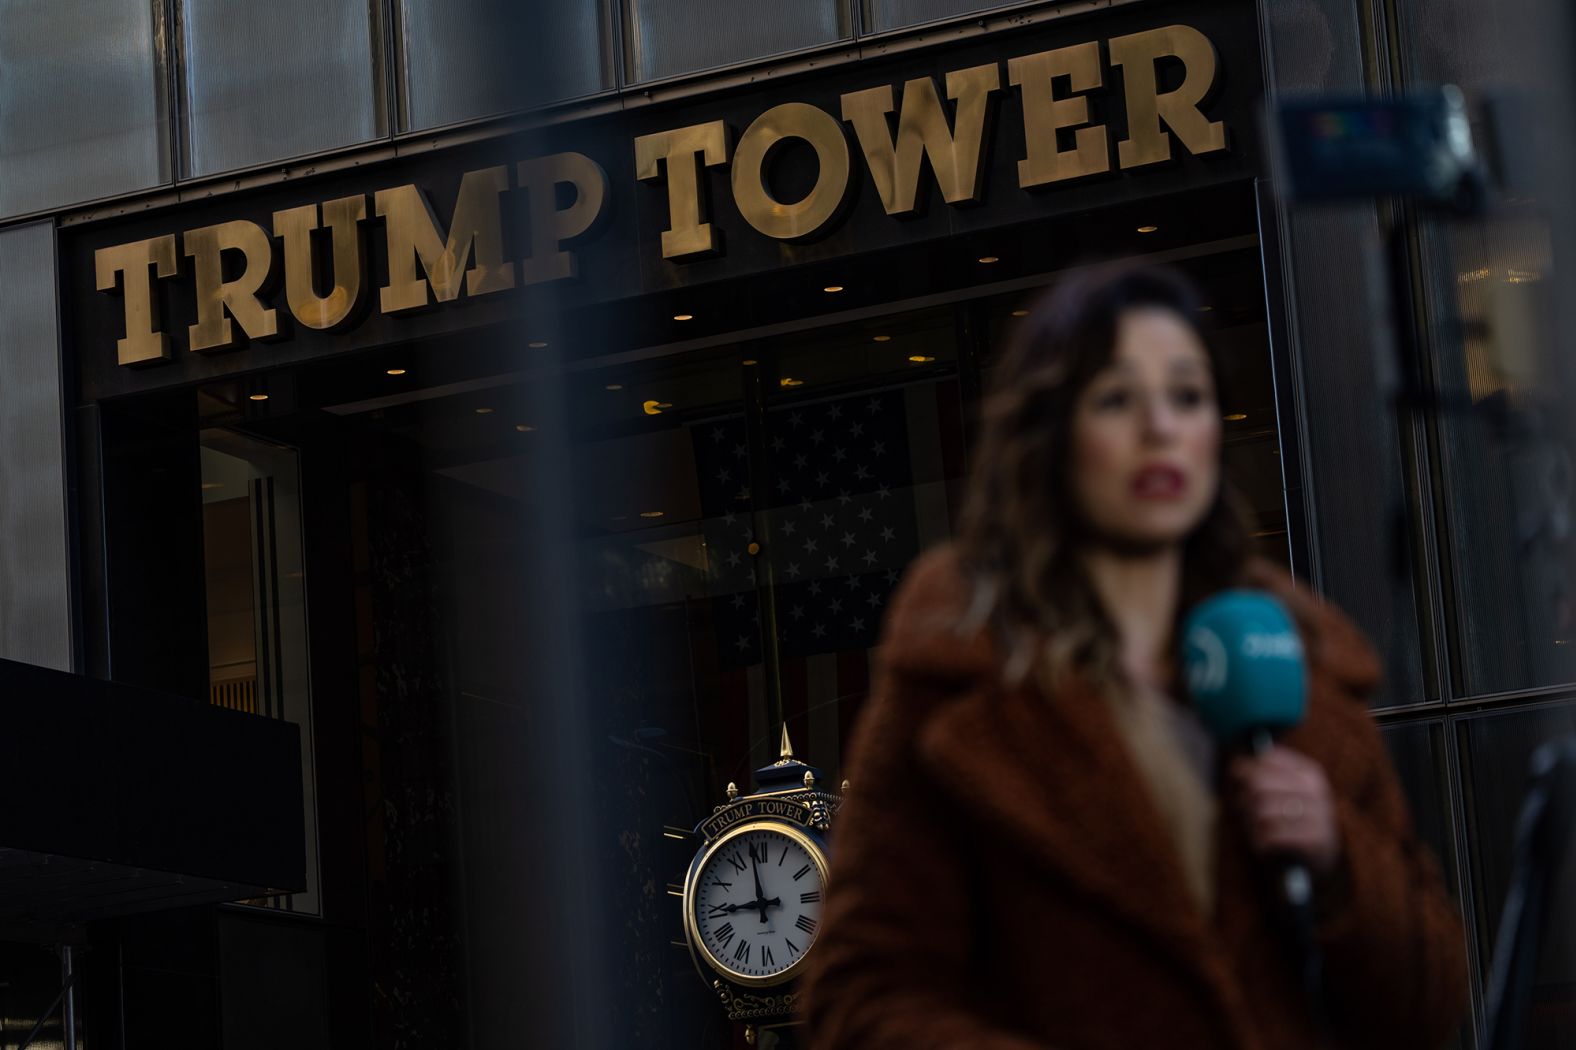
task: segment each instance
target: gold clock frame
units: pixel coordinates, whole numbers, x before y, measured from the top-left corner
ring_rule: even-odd
[[[700,935],[695,918],[696,879],[700,872],[704,871],[715,852],[734,839],[754,831],[765,830],[784,835],[802,847],[815,865],[820,876],[824,894],[829,878],[829,864],[824,848],[816,839],[794,825],[770,818],[751,820],[731,828],[705,847],[687,872],[683,889],[683,901],[685,930],[692,952],[715,971],[729,981],[742,987],[768,987],[787,982],[800,973],[808,960],[813,941],[794,963],[779,973],[768,977],[758,977],[737,972],[713,954]]]

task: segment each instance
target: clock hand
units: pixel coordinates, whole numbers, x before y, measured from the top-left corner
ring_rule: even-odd
[[[754,900],[747,902],[723,905],[723,910],[731,914],[739,910],[743,910],[765,906],[781,906],[781,898],[775,897],[768,900]]]
[[[756,894],[754,905],[758,907],[760,912],[760,922],[765,923],[767,919],[766,910],[767,905],[764,896],[764,890],[760,879],[755,849],[752,845],[750,851]]]

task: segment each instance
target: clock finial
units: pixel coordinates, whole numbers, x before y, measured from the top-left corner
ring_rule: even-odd
[[[782,729],[782,734],[780,755],[780,759],[792,759],[794,755],[791,743],[789,737],[787,725],[785,720]]]

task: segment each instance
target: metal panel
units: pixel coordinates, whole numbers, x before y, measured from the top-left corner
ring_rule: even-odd
[[[188,174],[201,176],[295,157],[367,141],[380,134],[378,64],[374,59],[374,25],[368,0],[278,0],[270,4],[237,4],[219,0],[181,0],[181,79],[186,131],[185,166]]]
[[[863,29],[867,32],[881,32],[966,15],[1019,5],[1022,0],[863,0]]]
[[[0,209],[0,216],[44,210],[150,187],[169,181],[164,79],[155,56],[159,49],[153,1],[102,4],[91,0],[60,0],[46,4],[30,0],[0,0]]]
[[[509,5],[498,0],[397,0],[405,130],[422,130],[521,109],[530,105],[593,94],[612,86],[610,26],[602,0],[536,0],[528,5]]]
[[[62,373],[55,293],[54,237],[52,223],[42,222],[0,231],[0,538],[0,657],[61,670],[71,669],[72,652],[64,442],[62,416]]]
[[[790,4],[776,0],[626,0],[625,25],[629,80],[638,83],[794,51],[847,38],[851,35],[847,5],[836,0],[799,0]]]

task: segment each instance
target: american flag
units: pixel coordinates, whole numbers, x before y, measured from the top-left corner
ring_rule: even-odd
[[[869,662],[892,591],[906,567],[922,549],[949,536],[962,460],[961,422],[957,381],[948,379],[769,409],[765,418],[767,472],[761,493],[755,493],[744,418],[735,416],[695,423],[691,430],[701,502],[716,659],[731,700],[748,709],[748,732],[757,749],[750,761],[773,758],[774,728],[765,724],[764,629],[756,586],[769,565],[775,582],[777,634],[781,656],[785,712],[801,755],[831,771],[858,703],[869,687]],[[760,534],[756,534],[752,505],[760,507]]]

